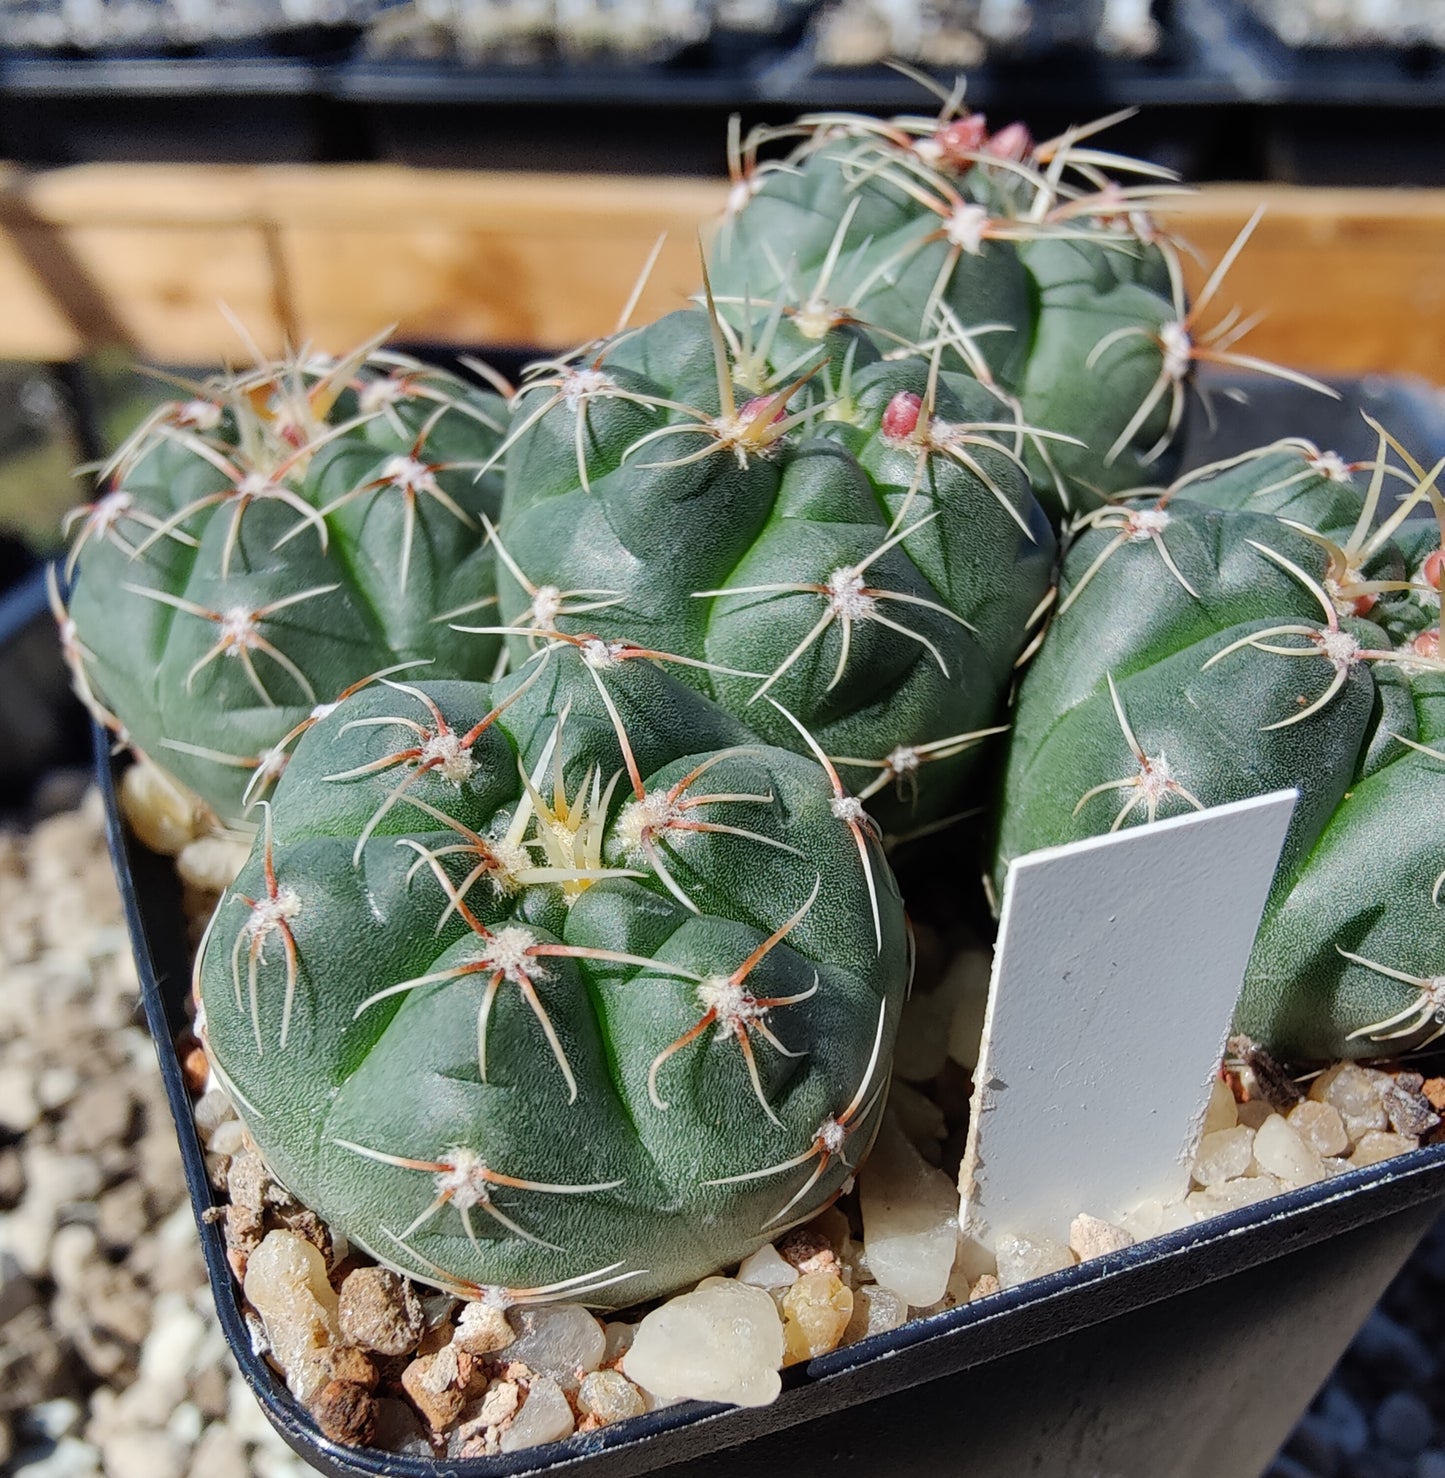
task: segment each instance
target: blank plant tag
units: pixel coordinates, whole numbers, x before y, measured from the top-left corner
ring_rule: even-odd
[[[1167,1203],[1183,1196],[1235,1006],[1297,794],[1290,790],[1029,854],[1008,869],[961,1182],[963,1230],[990,1249],[1001,1234],[1047,1236],[1067,1245],[1071,1220],[1082,1211],[1114,1222],[1149,1198]]]

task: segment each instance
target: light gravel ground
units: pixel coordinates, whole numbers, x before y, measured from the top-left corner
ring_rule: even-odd
[[[213,1312],[155,1055],[140,1014],[137,982],[104,843],[99,797],[73,778],[56,780],[40,807],[54,812],[29,832],[0,831],[0,1469],[22,1478],[300,1478],[309,1472],[275,1436],[234,1367]]]

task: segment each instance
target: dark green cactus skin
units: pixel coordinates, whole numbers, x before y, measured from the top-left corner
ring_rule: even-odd
[[[1445,784],[1445,672],[1422,630],[1430,597],[1415,591],[1360,598],[1336,583],[1329,550],[1256,507],[1285,503],[1297,522],[1308,509],[1325,524],[1351,529],[1362,507],[1359,490],[1331,463],[1323,474],[1314,449],[1285,446],[1184,484],[1159,503],[1130,503],[1082,528],[1066,554],[1060,587],[1063,607],[1020,686],[998,822],[995,887],[1012,856],[1126,825],[1296,786],[1301,794],[1245,981],[1236,1025],[1289,1061],[1379,1056],[1425,1041],[1444,1002],[1445,916],[1437,901],[1445,854],[1439,823]],[[1334,635],[1319,596],[1257,546],[1289,560],[1332,596]],[[1416,565],[1441,532],[1427,521],[1406,526]],[[1393,542],[1366,564],[1404,567],[1411,559]],[[1133,752],[1111,698],[1109,678],[1147,766]],[[1279,656],[1243,642],[1250,637],[1304,656]],[[1338,692],[1310,713],[1339,674]],[[1334,640],[1337,662],[1321,648]]]
[[[495,641],[458,634],[436,616],[492,593],[492,562],[480,517],[498,509],[500,473],[475,481],[473,467],[492,456],[505,428],[504,404],[450,376],[389,354],[327,368],[281,365],[200,387],[194,400],[169,407],[120,454],[97,501],[74,515],[71,566],[76,582],[63,629],[78,688],[99,715],[136,748],[200,795],[223,820],[238,820],[284,762],[281,742],[316,706],[377,671],[408,662],[437,676],[490,677],[498,654]],[[432,470],[410,495],[393,473],[411,463]],[[285,495],[247,492],[274,474]]]
[[[592,672],[577,649],[551,651],[500,684],[371,685],[306,733],[276,791],[272,823],[215,916],[197,973],[209,1049],[274,1173],[331,1225],[389,1265],[467,1295],[518,1303],[554,1295],[614,1306],[670,1291],[738,1259],[830,1200],[872,1140],[909,967],[902,905],[878,844],[835,814],[831,784],[814,761],[757,743],[743,727],[646,659],[603,660]],[[458,844],[480,836],[513,860],[500,838],[529,804],[518,765],[531,769],[543,803],[573,815],[550,832],[588,855],[581,881],[466,879],[484,852]],[[695,913],[663,882],[637,839],[634,783],[600,688],[610,697],[652,804],[706,764],[675,798],[697,804],[677,814],[724,829],[663,829],[656,846]],[[486,1077],[480,1069],[479,1008],[492,971],[481,960],[499,939],[562,946],[563,954],[527,958],[538,1008],[511,975],[498,987],[486,1026]],[[412,761],[366,768],[440,730],[422,694],[462,738],[496,706],[503,709],[444,770]],[[726,1003],[709,1023],[700,978],[736,973],[778,931],[741,983],[753,1004],[727,1030]],[[438,1178],[470,1163],[529,1185],[483,1184],[492,1204]],[[651,969],[564,953],[569,949],[619,951],[658,963]],[[449,910],[440,872],[493,943]],[[547,863],[536,811],[525,824],[531,862]],[[858,839],[862,836],[880,905],[876,935]],[[286,931],[297,961],[287,1014]],[[434,981],[376,999],[392,986],[436,974]]]
[[[678,673],[774,744],[807,747],[770,696],[798,718],[830,756],[864,762],[840,771],[857,791],[883,776],[873,804],[886,827],[906,829],[948,813],[978,757],[973,747],[932,758],[900,778],[913,787],[897,796],[883,773],[888,754],[901,746],[919,746],[993,726],[1032,612],[1049,586],[1055,541],[1020,466],[999,448],[1006,435],[966,446],[1000,491],[996,497],[968,467],[882,429],[888,408],[900,394],[924,395],[929,366],[921,360],[881,363],[855,338],[838,334],[833,351],[849,364],[846,388],[821,408],[818,419],[742,456],[699,433],[682,430],[638,444],[660,428],[698,424],[663,401],[717,415],[720,403],[707,315],[686,310],[613,343],[598,360],[607,382],[583,404],[587,485],[579,472],[576,410],[556,389],[524,392],[515,411],[517,424],[533,423],[510,448],[501,543],[527,583],[498,566],[503,623],[522,629],[538,624],[535,591],[591,592],[568,600],[543,624],[572,634],[618,635],[713,667],[683,667]],[[936,424],[1009,420],[997,396],[966,375],[943,374],[936,389]],[[825,398],[825,375],[799,389],[788,410]],[[858,572],[856,599],[828,582],[849,569]],[[512,634],[514,657],[523,656],[539,637]],[[921,457],[927,465],[911,502],[908,493]],[[743,409],[757,386],[735,392]]]
[[[1178,413],[1194,355],[1183,302],[1165,261],[1173,246],[1155,231],[1145,214],[1067,169],[1055,178],[1040,155],[1002,163],[982,137],[970,148],[951,147],[947,118],[897,129],[868,120],[828,117],[809,130],[783,169],[759,168],[738,186],[710,257],[713,288],[727,305],[783,298],[800,324],[858,321],[884,350],[931,343],[951,328],[979,332],[966,365],[1015,397],[1027,425],[1077,438],[1085,444],[1031,443],[1027,455],[1038,495],[1055,520],[1099,506],[1109,494],[1169,477],[1178,459]]]

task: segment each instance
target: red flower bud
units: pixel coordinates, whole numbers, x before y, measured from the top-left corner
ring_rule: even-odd
[[[881,425],[882,436],[889,441],[904,441],[913,436],[918,425],[922,403],[921,396],[912,392],[899,392],[892,397],[883,414]]]

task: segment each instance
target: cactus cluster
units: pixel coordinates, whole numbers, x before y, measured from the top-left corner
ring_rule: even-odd
[[[534,367],[502,398],[371,346],[338,363],[297,359],[213,382],[158,413],[103,471],[98,499],[76,515],[64,636],[81,691],[118,734],[257,834],[251,858],[213,917],[196,974],[207,1048],[277,1177],[357,1245],[422,1281],[503,1304],[559,1297],[616,1305],[668,1291],[737,1259],[839,1194],[875,1135],[912,956],[902,902],[882,845],[988,810],[999,868],[1031,848],[1297,783],[1304,791],[1241,1011],[1244,1029],[1290,1054],[1367,1053],[1429,1028],[1445,994],[1431,963],[1445,868],[1428,817],[1445,763],[1445,705],[1438,628],[1445,507],[1424,469],[1379,458],[1371,475],[1292,439],[1175,482],[1186,384],[1198,360],[1243,363],[1232,318],[1201,328],[1248,226],[1189,306],[1176,244],[1150,215],[1172,188],[1163,172],[1101,150],[1087,128],[1039,144],[1019,124],[995,131],[948,94],[936,115],[879,122],[832,113],[731,141],[733,184],[693,305]],[[1407,482],[1403,511],[1374,526],[1390,474]]]

